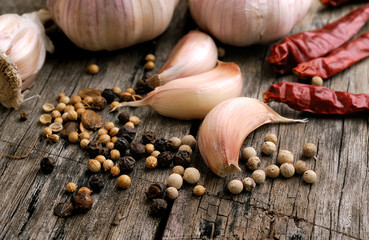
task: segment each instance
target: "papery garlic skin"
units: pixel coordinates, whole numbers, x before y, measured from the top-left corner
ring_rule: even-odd
[[[1,78],[7,78],[5,79],[1,79],[0,94],[0,103],[6,107],[11,108],[18,108],[22,101],[21,91],[27,88],[33,83],[44,63],[46,55],[46,50],[52,52],[54,48],[50,40],[46,35],[43,23],[51,18],[47,10],[40,10],[39,12],[27,13],[20,16],[16,14],[5,14],[0,17],[0,54],[1,52],[0,62],[2,74]],[[12,92],[6,91],[4,87],[7,83],[13,85],[8,88],[14,90]],[[8,74],[4,74],[5,72],[14,74],[11,76]],[[19,85],[17,90],[15,89],[15,85]]]
[[[106,50],[115,50],[153,39],[163,33],[169,25],[175,8],[179,0],[76,0],[47,0],[47,6],[54,20],[72,42],[84,49],[93,51]]]
[[[169,55],[168,58],[159,72],[149,79],[147,81],[150,86],[154,88],[164,84],[172,80],[202,73],[207,71],[215,67],[217,62],[218,54],[216,45],[212,38],[207,34],[194,29],[180,39],[180,40],[175,46]]]
[[[179,119],[187,120],[204,118],[209,111],[219,103],[230,98],[240,96],[243,88],[243,78],[239,66],[234,63],[227,63],[219,61],[217,67],[204,73],[184,78],[176,79],[156,88],[146,96],[143,100],[132,102],[126,102],[122,103],[117,107],[122,107],[126,106],[137,107],[146,106],[150,107],[162,115]]]
[[[190,11],[193,18],[200,28],[210,33],[223,43],[238,46],[246,46],[258,43],[268,43],[276,40],[288,34],[292,27],[305,16],[313,0],[189,0]]]
[[[198,142],[199,150],[203,159],[208,166],[217,176],[224,177],[241,170],[238,165],[239,153],[244,139],[254,130],[264,124],[272,122],[306,122],[306,119],[302,120],[295,120],[282,117],[262,102],[256,99],[243,97],[229,99],[219,104],[210,111],[205,118],[200,128]]]

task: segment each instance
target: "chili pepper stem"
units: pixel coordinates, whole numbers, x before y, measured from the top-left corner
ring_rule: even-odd
[[[134,101],[120,103],[120,104],[109,111],[110,113],[115,111],[117,108],[124,107],[140,107],[149,106],[149,105],[145,99],[142,100]]]

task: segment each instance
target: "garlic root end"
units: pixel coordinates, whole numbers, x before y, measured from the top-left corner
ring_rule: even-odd
[[[149,106],[149,104],[143,99],[144,100],[135,101],[125,102],[121,103],[117,106],[110,110],[109,113],[113,112],[118,109],[116,108],[125,107],[140,107]]]

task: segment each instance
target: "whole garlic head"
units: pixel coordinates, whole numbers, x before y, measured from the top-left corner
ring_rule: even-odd
[[[304,17],[310,7],[312,0],[189,0],[189,5],[191,14],[196,23],[204,30],[211,33],[214,37],[224,43],[237,46],[246,46],[257,43],[267,43],[278,39],[286,35],[298,21]]]
[[[41,10],[37,12],[27,13],[22,15],[12,14],[5,14],[0,16],[0,103],[9,108],[18,108],[22,102],[21,90],[25,89],[36,80],[37,75],[44,63],[46,55],[46,50],[52,52],[54,48],[50,40],[46,35],[43,23],[52,18],[46,10]]]
[[[77,0],[47,0],[47,6],[54,20],[72,42],[84,49],[93,51],[106,50],[113,50],[122,48],[153,39],[163,33],[169,25],[175,8],[179,0]]]

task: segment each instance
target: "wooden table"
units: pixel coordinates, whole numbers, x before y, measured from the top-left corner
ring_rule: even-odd
[[[98,173],[105,181],[105,187],[101,193],[93,194],[94,206],[89,212],[64,219],[55,216],[52,211],[58,203],[70,201],[72,195],[65,192],[67,182],[75,182],[79,186],[87,186],[91,174],[87,169],[88,155],[76,144],[70,144],[63,139],[52,146],[45,137],[40,137],[30,155],[25,159],[18,160],[0,156],[0,239],[207,239],[356,239],[369,239],[369,211],[368,142],[369,128],[367,117],[335,117],[318,116],[296,112],[281,104],[273,103],[269,105],[283,116],[295,118],[310,118],[307,124],[272,124],[261,127],[247,137],[243,146],[253,146],[262,160],[261,169],[276,162],[276,154],[271,157],[260,155],[260,147],[267,132],[278,135],[278,149],[287,149],[292,151],[296,160],[301,158],[302,145],[310,141],[318,146],[317,160],[307,159],[308,166],[316,171],[319,181],[312,185],[304,183],[300,177],[269,179],[253,191],[232,196],[225,188],[231,179],[242,179],[252,174],[246,169],[243,161],[240,165],[243,171],[225,178],[216,177],[203,163],[196,148],[192,164],[201,170],[201,183],[208,189],[203,197],[195,197],[192,193],[193,186],[186,183],[179,192],[179,197],[171,204],[163,217],[153,217],[149,211],[149,203],[144,193],[152,182],[165,180],[172,169],[145,170],[144,160],[139,161],[131,174],[132,186],[126,190],[116,189],[116,179],[104,172]],[[71,96],[88,87],[101,89],[119,86],[124,89],[135,85],[144,73],[144,58],[147,53],[154,53],[157,57],[155,70],[148,72],[153,75],[161,67],[173,46],[186,32],[196,27],[189,15],[187,1],[182,0],[176,10],[171,24],[166,32],[154,40],[125,49],[111,52],[88,52],[75,47],[56,26],[48,30],[56,48],[55,54],[49,55],[34,85],[29,90],[26,97],[39,94],[40,98],[23,103],[18,111],[0,107],[0,152],[16,155],[23,155],[29,150],[36,136],[40,136],[43,126],[38,122],[42,111],[41,106],[47,102],[55,104],[57,94],[62,91]],[[243,74],[245,85],[242,95],[261,99],[261,94],[273,83],[283,81],[298,81],[294,75],[278,77],[264,60],[269,54],[271,45],[236,48],[217,43],[227,51],[224,61],[233,61],[240,65]],[[154,130],[159,137],[181,137],[189,133],[196,135],[201,121],[183,121],[166,118],[147,108],[127,108],[128,113],[141,117],[142,122],[137,128],[137,141],[145,130]],[[369,92],[369,58],[326,81],[324,85],[332,89],[357,93]],[[331,10],[325,9],[315,0],[308,14],[290,33],[314,29],[334,20],[362,4],[358,3]],[[33,11],[45,6],[45,1],[3,0],[0,13],[14,12],[21,13]],[[40,169],[40,161],[45,157],[57,159],[56,167],[50,175],[44,175]],[[100,66],[100,72],[96,75],[86,74],[86,66],[94,62]],[[117,113],[110,115],[106,109],[101,113],[105,121],[116,121]],[[19,121],[20,111],[30,112],[30,118],[24,122]],[[361,32],[369,31],[367,24]]]

